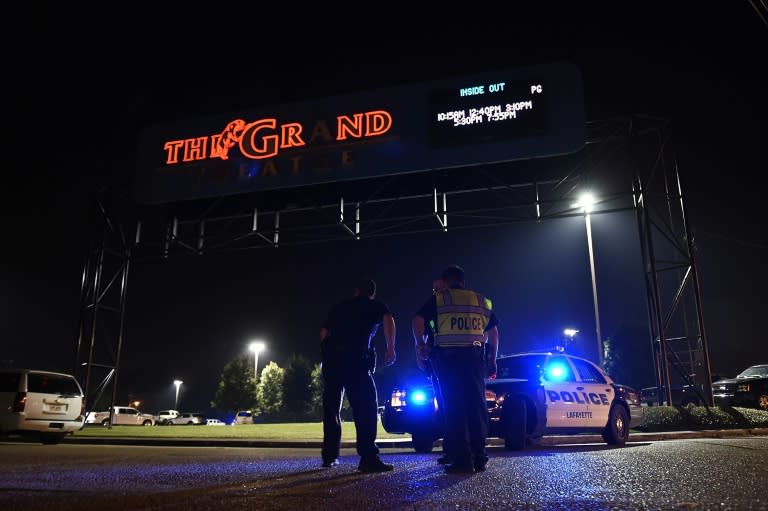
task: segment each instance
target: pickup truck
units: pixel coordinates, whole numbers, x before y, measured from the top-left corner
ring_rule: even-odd
[[[171,421],[176,418],[181,414],[176,410],[163,410],[156,413],[155,416],[155,423],[158,425],[166,425],[171,424]]]
[[[672,393],[672,406],[686,406],[690,405],[699,406],[702,404],[702,399],[694,386],[690,385],[676,385],[671,387]],[[659,404],[658,393],[658,387],[642,387],[640,392],[641,404],[649,406],[655,406]],[[666,406],[666,388],[662,386],[662,401]]]
[[[106,427],[113,425],[128,425],[151,426],[155,425],[155,419],[154,415],[141,413],[138,409],[132,407],[116,406],[113,414],[109,411],[89,412],[85,422],[87,424],[100,424]]]

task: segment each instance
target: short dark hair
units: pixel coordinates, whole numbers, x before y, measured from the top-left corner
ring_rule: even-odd
[[[449,286],[451,286],[459,284],[464,285],[464,270],[457,265],[451,265],[446,268],[442,271],[441,277],[446,283]]]
[[[377,287],[375,281],[371,279],[362,279],[357,286],[357,290],[359,293],[369,297],[375,296]]]

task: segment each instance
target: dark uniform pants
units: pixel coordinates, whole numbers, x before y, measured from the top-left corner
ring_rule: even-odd
[[[331,460],[339,457],[342,430],[340,412],[345,390],[352,409],[356,431],[356,449],[362,459],[378,455],[379,450],[375,443],[377,431],[377,394],[375,384],[370,371],[370,366],[363,360],[347,361],[339,359],[323,361],[322,372],[324,381],[323,398],[323,437],[322,456],[324,460]]]
[[[466,466],[483,464],[487,461],[486,444],[488,431],[487,422],[487,406],[485,400],[485,370],[484,352],[481,347],[437,347],[436,351],[435,362],[441,389],[443,395],[446,431],[444,440],[447,453],[455,465]]]
[[[426,363],[428,376],[431,382],[437,403],[438,409],[440,416],[441,424],[443,424],[443,430],[444,432],[446,427],[445,422],[445,402],[442,388],[440,384],[440,380],[436,370],[437,363],[435,359],[435,353],[433,350],[433,354]],[[444,436],[442,443],[442,449],[444,453],[448,452],[447,444],[448,442]]]

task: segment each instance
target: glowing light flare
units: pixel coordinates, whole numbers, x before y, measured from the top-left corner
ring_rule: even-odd
[[[553,363],[547,367],[545,373],[548,380],[553,381],[562,381],[567,377],[568,373],[568,368],[562,363]]]
[[[594,196],[590,193],[585,193],[580,196],[576,205],[574,206],[581,208],[583,212],[588,214],[592,212],[595,202]]]
[[[249,345],[249,349],[251,352],[258,353],[262,351],[266,348],[266,346],[264,342],[254,341],[256,342],[251,342]]]
[[[411,396],[411,400],[416,404],[423,404],[427,401],[427,397],[426,393],[422,390],[416,390],[412,392]]]

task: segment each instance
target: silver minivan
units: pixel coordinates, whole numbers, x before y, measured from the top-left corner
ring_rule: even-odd
[[[0,369],[0,434],[5,435],[19,434],[24,435],[37,435],[43,444],[57,444],[68,434],[82,428],[84,424],[84,395],[81,387],[73,375],[42,370],[18,369]]]

